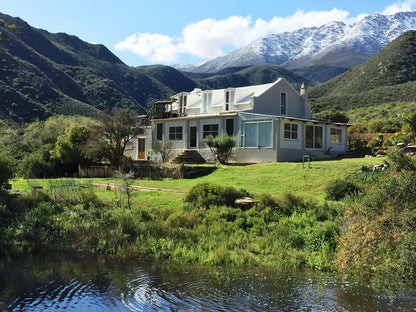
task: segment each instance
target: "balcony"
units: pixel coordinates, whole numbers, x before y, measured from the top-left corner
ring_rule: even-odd
[[[151,110],[151,118],[155,119],[159,119],[172,118],[185,116],[185,107],[180,106],[177,102],[167,101],[158,101],[153,104],[153,106]]]

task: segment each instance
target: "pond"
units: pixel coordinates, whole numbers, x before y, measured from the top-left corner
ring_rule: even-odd
[[[373,290],[367,285],[346,282],[334,276],[306,271],[281,272],[269,268],[249,267],[228,268],[193,265],[182,265],[166,262],[149,262],[143,261],[119,262],[91,259],[73,259],[68,256],[34,256],[0,261],[0,311],[194,311],[416,311],[416,291],[401,291],[392,295],[383,294]]]

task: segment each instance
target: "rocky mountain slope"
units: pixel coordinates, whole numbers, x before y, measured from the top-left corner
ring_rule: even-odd
[[[255,41],[224,56],[209,60],[201,65],[186,64],[178,65],[175,67],[183,71],[203,73],[212,73],[220,71],[228,67],[233,67],[266,64],[280,65],[299,74],[318,81],[325,81],[361,63],[378,52],[394,39],[408,30],[416,30],[416,12],[405,12],[387,16],[379,14],[370,15],[352,25],[347,25],[341,22],[331,22],[320,27],[304,28],[291,32],[270,35]]]

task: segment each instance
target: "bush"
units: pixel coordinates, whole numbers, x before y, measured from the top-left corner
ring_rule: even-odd
[[[353,196],[359,193],[360,192],[360,188],[354,183],[343,179],[337,179],[329,184],[326,188],[326,199],[329,200],[333,200],[338,201],[343,199],[347,196]]]
[[[34,247],[45,247],[54,248],[56,243],[60,241],[60,234],[62,234],[56,221],[55,217],[59,212],[57,208],[54,204],[47,202],[40,202],[32,209],[31,209],[26,213],[24,223],[23,221],[23,226],[25,234],[25,238],[34,243]]]
[[[416,169],[416,161],[411,157],[406,154],[405,153],[402,149],[396,149],[388,155],[388,158],[391,165],[394,170],[399,172],[403,170],[411,171],[415,171]]]
[[[233,187],[227,186],[222,186],[210,183],[199,183],[190,190],[185,197],[184,201],[190,204],[199,208],[203,208],[208,209],[212,206],[222,206],[222,205],[234,207],[236,199],[241,197],[250,196],[246,190],[238,190]]]
[[[0,189],[3,183],[7,183],[10,178],[12,178],[13,174],[7,163],[3,161],[0,161]]]
[[[22,161],[19,167],[20,175],[26,178],[44,178],[52,175],[53,171],[52,165],[43,159],[43,156],[39,153],[33,153],[26,156]]]
[[[205,139],[206,144],[208,145],[215,158],[222,164],[227,164],[232,156],[232,150],[236,144],[234,137],[230,136],[223,132],[219,137],[215,137],[215,138],[211,135],[207,136]]]

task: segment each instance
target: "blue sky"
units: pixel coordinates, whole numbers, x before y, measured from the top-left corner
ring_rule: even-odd
[[[77,36],[87,42],[104,44],[125,63],[131,66],[154,64],[164,64],[168,65],[199,61],[222,55],[258,38],[274,33],[294,30],[303,27],[319,26],[334,20],[352,23],[366,15],[375,13],[392,14],[402,11],[416,11],[416,0],[391,1],[387,0],[341,0],[278,1],[274,0],[207,0],[203,1],[193,0],[121,0],[117,1],[105,0],[96,1],[88,0],[0,0],[0,12],[23,19],[33,27],[41,28],[53,33],[62,32]]]

